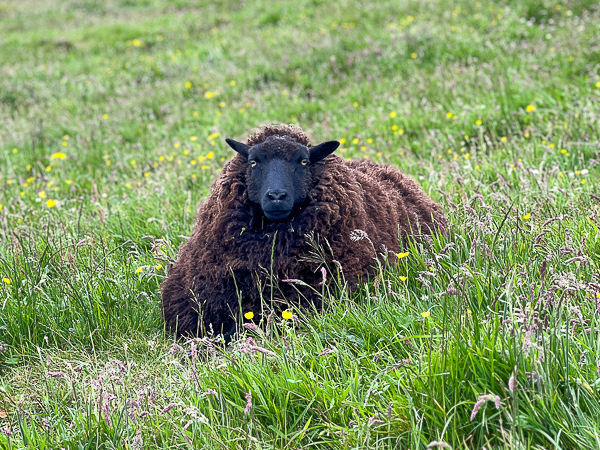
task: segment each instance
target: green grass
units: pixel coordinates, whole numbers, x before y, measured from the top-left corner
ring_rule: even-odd
[[[201,448],[425,448],[434,440],[456,448],[598,448],[600,444],[600,236],[599,223],[600,8],[593,1],[389,1],[367,2],[307,0],[270,2],[133,0],[1,1],[0,9],[0,448]],[[445,210],[451,223],[449,236],[409,244],[407,258],[379,262],[378,277],[353,294],[331,285],[323,312],[296,311],[299,319],[276,318],[257,332],[247,330],[227,350],[204,342],[178,342],[163,329],[158,286],[179,246],[192,231],[195,210],[231,153],[223,138],[242,139],[258,125],[290,122],[299,124],[316,141],[345,139],[339,155],[394,165],[413,177]],[[248,349],[248,338],[264,351]]]

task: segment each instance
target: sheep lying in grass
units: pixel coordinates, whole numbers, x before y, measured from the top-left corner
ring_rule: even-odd
[[[346,161],[332,154],[340,144],[335,140],[312,147],[307,137],[299,127],[281,125],[265,127],[249,137],[246,144],[227,139],[228,143],[238,154],[225,165],[207,200],[201,204],[192,236],[181,248],[179,256],[162,285],[162,308],[168,328],[180,335],[201,335],[211,332],[229,336],[236,330],[241,308],[244,313],[252,312],[257,320],[263,308],[264,299],[270,300],[274,291],[276,300],[305,307],[312,305],[320,307],[320,299],[309,286],[316,287],[324,280],[317,264],[306,259],[311,250],[309,234],[313,233],[322,242],[327,242],[333,256],[341,265],[345,279],[351,287],[372,272],[376,252],[399,251],[401,239],[419,231],[430,234],[437,229],[445,230],[447,222],[439,207],[416,184],[393,167],[376,165],[370,162]],[[287,279],[301,280],[300,285],[280,282]],[[357,239],[357,234],[367,235],[369,239]]]

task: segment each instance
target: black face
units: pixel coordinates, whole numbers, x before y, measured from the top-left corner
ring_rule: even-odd
[[[251,201],[259,206],[265,217],[273,221],[283,221],[287,219],[295,208],[305,202],[310,186],[311,175],[309,170],[311,165],[333,152],[340,144],[335,141],[327,142],[311,149],[290,140],[279,138],[269,138],[264,142],[251,147],[228,139],[227,143],[247,159],[249,167],[247,174],[248,196]]]

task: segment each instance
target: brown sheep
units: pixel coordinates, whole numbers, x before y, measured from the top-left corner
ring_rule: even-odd
[[[340,143],[333,141],[312,147],[303,131],[299,127],[281,125],[264,127],[247,139],[247,145],[227,139],[228,144],[239,153],[225,165],[208,198],[200,205],[193,234],[180,250],[179,256],[162,285],[162,307],[167,326],[178,335],[203,335],[211,332],[229,337],[235,332],[241,313],[253,312],[257,319],[270,299],[285,304],[321,307],[321,300],[313,288],[324,280],[318,264],[307,260],[311,248],[309,234],[313,235],[331,251],[330,262],[335,259],[341,264],[345,280],[351,289],[373,272],[375,254],[400,251],[401,241],[420,231],[430,235],[436,230],[444,231],[448,223],[439,206],[426,195],[415,182],[393,167],[377,165],[366,161],[348,161],[331,154]],[[283,282],[290,279],[300,280],[304,283]],[[268,305],[279,310],[281,305]]]

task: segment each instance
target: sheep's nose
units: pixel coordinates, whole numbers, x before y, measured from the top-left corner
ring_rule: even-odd
[[[267,198],[272,201],[280,201],[286,198],[287,196],[287,192],[283,190],[276,189],[272,189],[272,190],[267,191]]]

